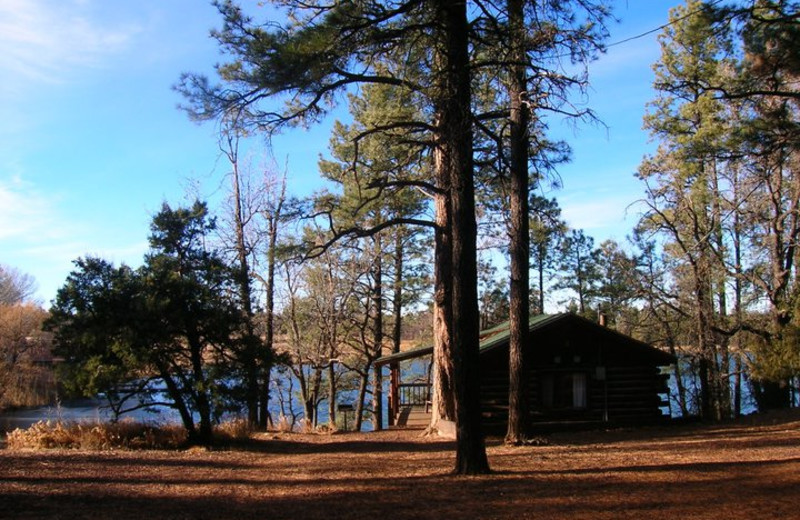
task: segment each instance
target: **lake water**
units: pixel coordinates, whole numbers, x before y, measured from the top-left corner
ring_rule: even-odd
[[[93,422],[110,420],[113,416],[102,399],[81,399],[62,402],[60,406],[48,406],[4,412],[0,413],[0,435],[18,428],[25,429],[39,421],[72,421]],[[140,421],[156,423],[173,423],[180,424],[180,417],[175,410],[160,406],[157,413],[140,410],[122,415],[123,418],[130,418]],[[425,377],[427,373],[427,361],[412,360],[403,362],[404,376],[410,380],[415,377]],[[354,404],[356,398],[356,390],[348,390],[341,393],[336,400],[340,403]],[[325,424],[328,420],[328,403],[322,402],[318,410],[318,424]],[[388,370],[384,369],[383,388],[384,400],[388,398],[389,382]],[[297,394],[291,397],[293,411],[297,413],[302,409],[302,404]],[[278,402],[274,401],[269,404],[272,417],[277,420],[280,414]],[[372,430],[371,414],[367,414],[363,426],[364,431]],[[354,412],[349,412],[347,418],[348,426],[352,427],[354,420]],[[383,427],[388,425],[386,414],[387,405],[384,401]],[[292,387],[299,388],[299,382],[295,380]],[[336,420],[341,422],[344,416]]]
[[[64,402],[57,406],[46,406],[9,411],[0,413],[0,436],[17,428],[25,429],[40,421],[86,422],[90,423],[111,421],[113,415],[103,401],[98,399],[83,399]],[[139,410],[122,415],[120,419],[133,419],[137,421],[159,424],[171,423],[176,424],[181,424],[180,416],[176,411],[166,407],[159,407],[151,411]],[[327,406],[324,402],[319,408],[318,419],[320,424],[325,424],[328,420]],[[354,418],[352,411],[347,413],[347,424],[352,427]],[[276,406],[270,406],[273,418],[277,419],[279,412]],[[372,429],[371,422],[367,419],[363,425],[364,432]],[[297,402],[294,409],[299,409],[301,403]],[[344,419],[343,415],[337,422]]]
[[[104,422],[110,420],[113,415],[107,407],[103,406],[103,401],[93,399],[70,400],[56,406],[46,406],[9,411],[0,414],[0,434],[12,431],[17,428],[25,429],[40,421]],[[178,422],[178,417],[176,413],[168,409],[163,409],[162,413],[151,413],[141,410],[122,416],[144,421],[160,423],[169,422]]]

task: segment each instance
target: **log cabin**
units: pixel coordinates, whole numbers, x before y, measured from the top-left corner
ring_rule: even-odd
[[[530,425],[534,430],[557,429],[580,425],[588,426],[606,423],[630,425],[658,422],[668,418],[668,376],[664,369],[676,361],[674,356],[576,314],[537,315],[530,319],[530,337],[525,351]],[[388,422],[389,427],[425,427],[430,420],[430,376],[403,382],[405,375],[401,373],[401,362],[414,359],[425,359],[430,364],[433,347],[425,347],[385,356],[376,361],[378,379],[382,377],[382,366],[390,366],[387,402]],[[508,414],[508,377],[509,321],[481,332],[480,339],[481,378],[480,382],[481,404],[484,427],[488,433],[504,431]]]

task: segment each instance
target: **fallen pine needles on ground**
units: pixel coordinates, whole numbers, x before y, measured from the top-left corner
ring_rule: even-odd
[[[800,501],[800,411],[751,417],[728,423],[552,434],[544,445],[511,447],[498,439],[489,441],[488,453],[493,474],[479,477],[454,477],[454,444],[449,441],[421,437],[421,431],[389,431],[365,434],[292,434],[273,432],[252,435],[249,441],[233,444],[226,450],[127,450],[105,451],[67,450],[0,450],[0,510],[2,518],[147,518],[268,519],[475,518],[620,519],[684,518],[703,519],[797,518],[797,505]]]

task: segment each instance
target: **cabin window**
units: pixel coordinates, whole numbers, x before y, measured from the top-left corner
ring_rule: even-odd
[[[572,407],[578,409],[586,408],[587,402],[587,396],[586,373],[572,373]]]
[[[587,380],[586,373],[582,372],[566,372],[558,373],[544,374],[541,379],[541,398],[542,406],[547,409],[585,409],[587,406]]]

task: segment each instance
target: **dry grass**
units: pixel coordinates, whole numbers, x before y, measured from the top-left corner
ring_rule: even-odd
[[[236,419],[232,419],[215,426],[214,431],[215,438],[222,441],[246,441],[253,435],[254,431],[252,426],[245,418],[238,418]]]
[[[39,421],[27,429],[16,429],[7,435],[7,447],[12,450],[25,449],[71,449],[94,450],[127,449],[176,449],[186,441],[186,431],[178,426],[156,426],[129,420],[123,420],[116,423],[45,421]],[[235,431],[232,427],[230,434],[227,430],[223,435],[232,439]]]
[[[17,429],[9,433],[6,440],[7,448],[12,450],[65,449],[100,450],[127,449],[175,450],[184,445],[187,439],[186,429],[178,425],[156,425],[132,420],[124,419],[116,423],[101,423],[94,421],[39,421],[27,429]],[[254,430],[246,419],[233,419],[214,426],[214,438],[217,443],[239,443],[250,440]]]
[[[370,434],[307,435],[274,433],[257,435],[248,443],[229,451],[115,451],[89,452],[80,450],[0,451],[0,510],[4,518],[211,518],[306,519],[355,518],[546,518],[550,519],[699,518],[703,519],[800,518],[800,415],[794,414],[762,417],[729,424],[551,435],[544,446],[509,447],[490,442],[489,455],[494,474],[481,477],[459,477],[449,474],[454,462],[453,443],[420,437],[420,431],[393,431]]]

